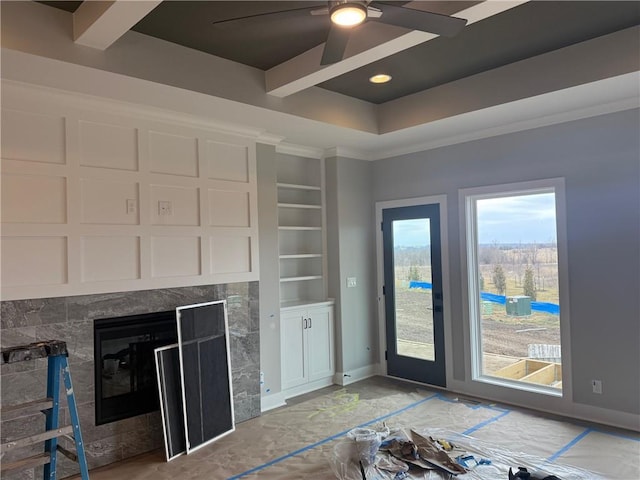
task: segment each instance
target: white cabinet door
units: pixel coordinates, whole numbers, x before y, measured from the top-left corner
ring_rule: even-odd
[[[309,381],[312,381],[334,375],[333,334],[333,322],[332,307],[320,307],[309,309],[307,313],[308,327],[306,330],[307,334],[308,352],[308,371]]]
[[[320,306],[316,307],[286,310],[281,312],[281,347],[282,389],[285,390],[330,377],[334,374],[333,329],[333,306]]]
[[[294,310],[281,313],[281,351],[282,389],[288,389],[308,382],[306,342],[307,338],[304,319],[305,319],[305,310]]]

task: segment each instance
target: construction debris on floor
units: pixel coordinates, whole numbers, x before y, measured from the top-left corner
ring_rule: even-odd
[[[374,480],[447,479],[451,478],[489,480],[505,479],[546,480],[593,480],[605,478],[579,468],[554,463],[551,467],[544,459],[520,452],[514,452],[490,446],[472,437],[442,429],[390,429],[384,424],[378,428],[357,428],[349,432],[346,438],[337,443],[329,460],[332,471],[339,480]]]
[[[516,480],[539,480],[541,474],[554,475],[563,480],[590,479],[637,480],[640,469],[640,435],[636,432],[553,417],[525,409],[464,398],[384,377],[374,377],[344,387],[334,386],[289,400],[287,406],[265,412],[260,416],[236,425],[236,431],[190,455],[183,455],[168,463],[163,451],[151,452],[91,471],[91,480],[337,480],[339,474],[348,479],[361,480],[360,457],[353,437],[367,434],[366,429],[385,434],[385,422],[390,434],[403,430],[408,439],[412,430],[425,439],[433,438],[451,458],[468,471],[457,475],[414,467],[395,472],[389,464],[403,466],[394,456],[388,456],[389,465],[377,456],[381,453],[376,440],[370,449],[360,450],[375,453],[375,459],[363,468],[368,480],[395,478],[434,480],[456,479],[509,480],[509,468]],[[333,470],[336,463],[345,467],[343,472]],[[380,435],[380,447],[389,436]],[[99,449],[101,445],[87,445],[88,449]]]

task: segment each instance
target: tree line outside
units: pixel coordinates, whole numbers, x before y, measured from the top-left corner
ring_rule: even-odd
[[[489,245],[479,245],[477,257],[479,262],[480,284],[481,291],[503,295],[525,295],[534,300],[559,303],[558,284],[557,247],[555,243],[541,244],[537,243],[501,244],[495,242]],[[426,247],[396,247],[394,254],[397,280],[406,282],[411,281],[431,281],[430,262],[430,249]]]

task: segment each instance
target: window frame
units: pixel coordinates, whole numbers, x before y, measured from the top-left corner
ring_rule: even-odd
[[[460,219],[461,227],[461,255],[463,306],[465,329],[466,378],[472,382],[554,397],[572,398],[571,363],[571,351],[569,326],[570,316],[566,228],[565,191],[564,178],[552,178],[542,180],[476,187],[459,190]],[[554,193],[555,197],[559,295],[561,308],[559,315],[562,358],[562,389],[526,383],[482,374],[482,347],[480,342],[481,330],[480,325],[481,311],[479,297],[477,246],[477,200],[490,198],[509,197],[537,193]]]

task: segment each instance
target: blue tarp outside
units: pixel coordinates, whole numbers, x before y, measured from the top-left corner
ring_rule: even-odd
[[[551,303],[531,301],[531,309],[551,314],[558,315],[560,311],[559,305]],[[485,292],[481,292],[481,300],[505,305],[506,301],[506,296],[489,293]],[[409,288],[428,289],[432,289],[432,284],[428,282],[410,281]]]

